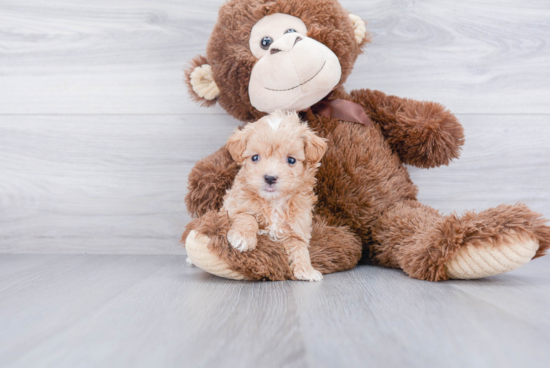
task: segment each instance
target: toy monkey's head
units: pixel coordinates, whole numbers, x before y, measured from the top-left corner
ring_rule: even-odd
[[[207,56],[198,56],[191,61],[191,66],[186,72],[186,80],[193,98],[205,106],[211,106],[218,102],[229,114],[243,121],[256,120],[268,113],[278,110],[302,111],[317,103],[346,80],[362,47],[368,40],[365,24],[360,18],[344,10],[337,0],[230,0],[220,8],[218,20],[210,37],[207,48]]]

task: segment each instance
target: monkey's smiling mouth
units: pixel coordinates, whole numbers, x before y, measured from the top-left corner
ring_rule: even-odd
[[[311,78],[306,81],[291,88],[286,89],[282,89],[278,90],[279,89],[273,89],[266,87],[264,88],[271,91],[287,91],[292,90],[301,86],[307,83],[316,77],[323,69],[326,63],[326,59],[323,64],[317,73],[314,74]]]

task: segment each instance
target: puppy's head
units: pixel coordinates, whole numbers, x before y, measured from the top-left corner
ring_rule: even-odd
[[[320,161],[324,154],[327,146],[325,140],[314,134],[305,123],[301,123],[297,114],[277,111],[253,123],[247,125],[241,130],[237,130],[229,139],[226,146],[235,161],[241,165],[241,175],[245,180],[249,189],[253,190],[266,199],[274,199],[284,197],[303,189],[311,189],[315,182],[315,173]]]

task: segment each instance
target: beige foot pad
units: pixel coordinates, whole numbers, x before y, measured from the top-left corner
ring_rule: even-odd
[[[527,263],[532,259],[539,247],[538,241],[526,236],[512,235],[504,238],[501,244],[496,246],[491,243],[478,245],[466,245],[461,248],[455,258],[445,264],[447,275],[452,279],[476,279],[508,272],[516,269]]]
[[[185,246],[188,256],[194,265],[211,274],[228,279],[239,280],[245,279],[245,277],[239,273],[230,269],[226,262],[220,259],[218,255],[208,248],[209,239],[206,235],[197,234],[193,229],[188,236],[185,242]]]

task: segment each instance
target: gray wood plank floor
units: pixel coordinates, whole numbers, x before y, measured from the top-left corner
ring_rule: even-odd
[[[326,276],[321,283],[291,282],[240,282],[221,279],[184,264],[184,256],[170,255],[149,256],[143,255],[0,255],[0,367],[360,367],[547,367],[550,360],[550,335],[548,313],[550,302],[550,258],[542,258],[511,273],[475,281],[424,282],[408,278],[402,271],[371,266],[360,266],[350,271]]]

